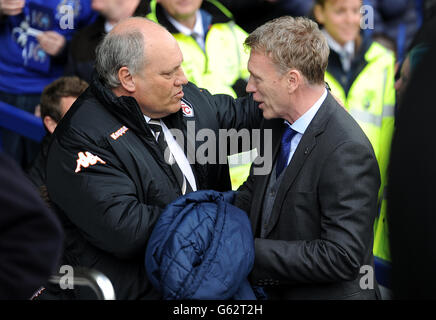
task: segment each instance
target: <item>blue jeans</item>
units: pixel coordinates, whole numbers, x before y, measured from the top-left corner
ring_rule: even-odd
[[[4,152],[17,161],[20,166],[24,169],[28,168],[38,153],[40,148],[40,144],[30,139],[24,137],[12,131],[0,127],[0,135],[1,145]],[[31,113],[33,114],[36,106],[40,101],[40,94],[24,94],[20,95],[12,94],[0,91],[0,100],[8,104]]]

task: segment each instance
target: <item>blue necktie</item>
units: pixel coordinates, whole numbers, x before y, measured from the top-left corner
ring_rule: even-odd
[[[281,141],[280,150],[280,151],[279,155],[277,159],[276,170],[276,177],[278,178],[281,173],[287,166],[287,162],[289,157],[291,142],[292,138],[297,134],[297,131],[296,131],[289,126],[287,124],[287,128],[283,134]]]

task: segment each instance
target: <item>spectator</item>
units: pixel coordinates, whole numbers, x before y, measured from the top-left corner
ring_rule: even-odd
[[[181,66],[183,57],[177,42],[171,34],[161,26],[144,18],[137,17],[125,19],[118,24],[103,38],[96,52],[96,75],[87,91],[79,97],[54,132],[48,155],[47,166],[47,185],[50,199],[60,210],[67,238],[64,259],[66,265],[91,267],[105,274],[112,281],[117,299],[148,299],[159,298],[159,294],[153,289],[146,276],[144,265],[145,248],[154,225],[164,208],[179,196],[188,192],[203,189],[226,191],[231,188],[227,164],[220,164],[218,157],[205,161],[195,161],[191,166],[188,158],[193,160],[199,154],[187,152],[196,140],[192,135],[206,128],[218,137],[218,129],[236,129],[258,127],[261,119],[260,112],[250,95],[237,100],[225,95],[212,95],[188,82]],[[179,132],[178,140],[174,139],[169,129]],[[178,142],[187,147],[187,151],[180,147]]]
[[[390,184],[387,191],[389,236],[392,260],[392,288],[395,299],[417,299],[426,300],[435,299],[436,278],[434,276],[436,261],[435,241],[436,215],[434,184],[435,174],[434,165],[436,161],[436,154],[433,141],[435,137],[434,124],[436,113],[434,106],[434,78],[436,71],[436,39],[433,35],[430,45],[420,62],[412,72],[407,86],[401,98],[396,123],[396,128],[393,139],[389,175]],[[434,29],[427,29],[426,32],[434,32]]]
[[[28,171],[29,179],[39,188],[46,185],[46,162],[50,138],[56,127],[59,122],[63,117],[77,98],[81,94],[85,91],[88,85],[85,81],[81,80],[77,77],[61,77],[45,87],[42,93],[40,106],[43,123],[47,133],[42,142],[40,151]]]
[[[247,33],[234,23],[231,13],[216,0],[195,0],[183,3],[175,0],[150,0],[150,13],[147,17],[154,21],[158,22],[169,30],[174,36],[178,42],[182,51],[184,60],[182,66],[189,80],[198,86],[208,89],[212,94],[223,93],[235,96],[245,96],[245,87],[248,74],[246,67],[248,55],[242,46]]]
[[[89,22],[93,15],[88,1],[70,1],[64,6],[65,1],[59,0],[0,0],[0,44],[2,48],[0,52],[0,100],[11,105],[29,112],[33,114],[40,99],[40,95],[44,87],[62,75],[66,56],[65,47],[73,32]],[[39,145],[34,142],[8,130],[1,129],[2,140],[4,151],[11,156],[24,168],[30,164],[39,150]]]
[[[417,45],[410,50],[401,66],[401,69],[399,74],[399,78],[396,80],[395,85],[397,96],[398,105],[400,105],[400,100],[410,81],[410,77],[412,73],[417,67],[429,49],[429,44],[425,43],[422,43]]]
[[[60,224],[53,213],[45,206],[32,185],[21,170],[13,160],[3,154],[0,154],[0,206],[1,210],[0,221],[0,299],[30,299],[35,292],[48,281],[50,275],[57,273],[62,249],[63,232]]]
[[[396,118],[398,117],[399,107],[410,82],[410,77],[421,61],[423,57],[429,50],[429,44],[419,44],[410,51],[406,57],[402,65],[399,79],[396,80],[395,85],[397,99]],[[374,254],[386,260],[391,261],[390,247],[389,242],[389,234],[388,221],[386,220],[387,202],[383,200],[380,216],[375,227],[374,232],[375,239],[374,240]]]
[[[399,119],[400,107],[410,84],[410,78],[417,68],[424,56],[430,49],[429,44],[434,40],[435,20],[431,13],[431,1],[427,1],[426,13],[426,17],[422,26],[415,36],[412,42],[411,49],[403,61],[397,64],[398,68],[395,78],[396,102],[395,115],[395,119]],[[385,260],[391,261],[391,251],[389,225],[387,217],[387,210],[391,211],[388,215],[392,217],[394,210],[390,209],[398,204],[397,200],[391,197],[389,201],[394,201],[394,205],[388,204],[386,200],[382,202],[381,212],[374,230],[374,254],[379,257],[384,257]],[[389,292],[388,298],[395,298],[395,292]],[[394,283],[396,290],[403,289]],[[397,275],[396,270],[392,270],[395,278]],[[403,214],[400,210],[399,215]],[[392,187],[396,190],[398,188]]]
[[[386,37],[392,41],[396,52],[398,61],[402,61],[404,58],[414,36],[422,24],[423,18],[423,0],[365,0],[364,2],[369,5],[374,9],[374,19],[373,28],[366,29],[365,32],[372,34],[373,38],[376,39]]]
[[[326,39],[315,23],[307,18],[282,17],[267,23],[250,34],[245,43],[251,50],[248,66],[251,75],[246,90],[252,93],[254,100],[259,102],[265,119],[263,128],[272,129],[274,164],[271,173],[263,176],[251,174],[242,187],[238,189],[235,204],[249,213],[255,240],[255,261],[251,276],[252,285],[263,286],[269,299],[376,299],[378,288],[374,277],[368,279],[374,286],[362,287],[359,272],[363,265],[374,266],[372,250],[373,238],[373,225],[377,208],[377,194],[380,183],[380,177],[376,159],[371,145],[361,128],[325,88],[324,75],[328,63],[329,49]]]
[[[91,82],[95,58],[95,49],[105,34],[111,30],[116,23],[125,18],[133,16],[145,16],[148,11],[148,0],[126,0],[122,1],[104,0],[91,0],[91,7],[100,14],[94,23],[78,31],[72,39],[68,54],[68,63],[65,71],[65,75],[75,75],[89,83]]]

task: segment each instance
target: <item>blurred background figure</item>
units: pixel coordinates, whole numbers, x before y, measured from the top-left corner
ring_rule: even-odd
[[[436,118],[436,110],[434,100],[436,65],[435,28],[425,30],[426,35],[431,39],[431,44],[423,54],[415,69],[413,49],[409,56],[409,63],[411,72],[407,86],[402,91],[396,122],[396,128],[393,139],[389,174],[388,203],[388,222],[390,233],[390,237],[392,261],[392,275],[393,291],[395,299],[436,299],[436,279],[433,274],[436,267],[436,207],[434,182],[436,178],[435,163],[436,163],[434,119]]]
[[[91,22],[94,17],[89,1],[81,0],[68,1],[62,0],[0,0],[0,70],[0,101],[24,110],[33,114],[40,99],[40,94],[45,86],[63,74],[66,60],[66,46],[72,35],[78,29]],[[30,164],[39,150],[38,144],[15,133],[5,129],[0,129],[4,151],[12,157],[24,168]]]
[[[72,40],[68,55],[68,63],[65,71],[65,75],[75,75],[89,83],[91,81],[95,58],[95,49],[105,34],[109,32],[113,27],[117,23],[122,19],[134,16],[145,16],[148,11],[148,0],[91,0],[92,9],[100,13],[95,22],[76,33]]]
[[[58,272],[63,238],[62,228],[55,215],[47,208],[30,182],[15,162],[4,154],[0,154],[0,300],[7,299],[30,299],[35,292],[48,281],[49,276]]]
[[[49,144],[51,136],[59,122],[70,108],[76,99],[87,89],[88,85],[86,82],[76,77],[61,77],[45,87],[41,95],[40,110],[43,123],[47,133],[41,144],[41,149],[28,171],[29,179],[39,188],[45,185],[46,175],[46,162]]]
[[[411,76],[421,63],[424,57],[430,49],[430,45],[435,37],[436,23],[434,16],[434,11],[431,15],[431,6],[425,8],[426,15],[422,27],[419,29],[411,43],[411,48],[403,61],[397,63],[397,71],[395,77],[396,103],[395,108],[395,119],[398,119],[398,115],[400,111],[400,107],[410,82]],[[374,230],[375,238],[375,244],[374,251],[378,257],[388,257],[384,260],[390,260],[389,226],[387,219],[386,211],[389,206],[385,198],[383,202],[382,201],[381,213]],[[394,213],[391,211],[390,216]]]
[[[401,69],[399,73],[399,78],[395,80],[395,85],[397,100],[398,101],[397,105],[400,106],[402,97],[410,81],[410,77],[414,69],[415,70],[429,50],[429,44],[425,43],[420,43],[411,49],[404,60],[401,66]]]
[[[147,17],[159,23],[168,29],[177,40],[182,51],[184,60],[182,66],[188,80],[200,87],[205,88],[213,94],[223,93],[232,95],[233,97],[246,95],[245,88],[248,77],[247,63],[248,55],[242,44],[248,34],[234,23],[232,13],[216,0],[191,0],[182,2],[175,0],[151,0],[150,5],[150,13]]]
[[[423,7],[423,22],[420,29],[416,33],[408,48],[408,53],[402,60],[398,61],[396,66],[397,68],[395,77],[396,81],[395,86],[397,94],[397,100],[401,94],[403,92],[410,77],[411,70],[410,59],[413,56],[413,64],[415,68],[417,64],[422,58],[423,54],[427,51],[430,44],[432,43],[435,29],[436,31],[436,0],[424,0]],[[399,106],[399,100],[395,105]],[[398,112],[398,106],[395,111]]]
[[[404,58],[416,33],[422,24],[424,16],[424,8],[423,4],[424,0],[365,0],[364,3],[370,5],[374,10],[374,19],[373,28],[365,29],[365,32],[371,34],[374,40],[383,42],[387,41],[391,42],[392,49],[396,52],[398,62],[404,60]]]

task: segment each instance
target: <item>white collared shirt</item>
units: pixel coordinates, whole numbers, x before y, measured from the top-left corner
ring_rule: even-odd
[[[347,72],[349,71],[351,67],[351,63],[354,56],[355,50],[355,43],[353,40],[349,41],[343,46],[342,46],[335,40],[332,37],[324,28],[323,32],[326,37],[329,47],[336,52],[337,52],[340,58],[343,69]]]
[[[315,102],[313,106],[309,109],[291,125],[288,121],[285,120],[285,124],[289,126],[297,132],[291,141],[290,151],[288,160],[287,164],[288,166],[301,139],[307,128],[315,116],[327,96],[327,90],[324,88],[324,92],[319,99]]]
[[[188,36],[192,35],[204,52],[205,48],[205,42],[204,38],[205,32],[204,33],[202,14],[201,16],[200,10],[197,10],[196,15],[196,21],[193,29],[192,30],[189,28],[183,25],[172,17],[166,12],[165,13],[165,14],[167,18],[173,25],[178,31]]]
[[[197,191],[197,188],[195,178],[188,160],[184,152],[180,146],[176,141],[168,128],[162,120],[160,120],[161,126],[167,143],[171,153],[172,153],[176,162],[189,183],[193,191]],[[152,119],[145,115],[144,116],[147,123]],[[153,135],[156,139],[158,138],[153,130],[151,130]]]

